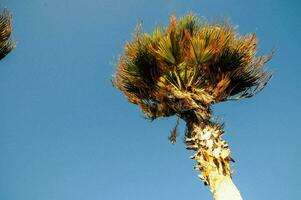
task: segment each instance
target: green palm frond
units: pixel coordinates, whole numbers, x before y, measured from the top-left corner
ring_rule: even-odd
[[[0,11],[0,60],[4,58],[15,46],[15,44],[11,39],[12,26],[11,23],[11,14],[5,9],[1,10]]]
[[[119,61],[114,85],[128,96],[130,102],[137,104],[147,116],[154,118],[162,116],[169,116],[176,113],[180,113],[182,109],[194,109],[196,105],[203,106],[214,102],[216,103],[228,100],[236,100],[250,97],[261,91],[269,80],[270,76],[263,66],[269,61],[270,56],[257,57],[257,42],[255,34],[245,36],[241,36],[237,33],[235,28],[226,22],[210,24],[204,20],[201,20],[194,15],[189,14],[177,20],[175,16],[171,16],[171,20],[169,25],[165,27],[156,27],[152,33],[141,33],[141,27],[137,30],[133,40],[126,43],[124,52]]]
[[[154,51],[156,54],[164,59],[165,59],[165,61],[171,64],[175,64],[175,59],[173,53],[173,46],[169,35],[162,37],[158,43],[157,44],[157,49],[154,50]]]
[[[193,14],[188,14],[182,17],[181,17],[177,24],[177,30],[182,31],[186,31],[192,36],[200,29],[202,25],[202,21],[199,19]]]

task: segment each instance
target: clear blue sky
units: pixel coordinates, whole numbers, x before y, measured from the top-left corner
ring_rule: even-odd
[[[209,190],[197,179],[197,172],[193,170],[194,162],[188,158],[193,153],[186,150],[182,141],[174,145],[169,144],[167,137],[175,121],[174,118],[160,120],[150,123],[142,118],[142,114],[135,105],[130,105],[121,93],[112,87],[110,82],[118,55],[122,53],[124,42],[129,40],[137,22],[144,20],[144,30],[149,31],[157,24],[166,24],[171,13],[175,12],[180,16],[190,11],[213,20],[222,17],[231,17],[233,24],[239,25],[238,31],[242,33],[256,32],[259,39],[260,52],[268,52],[275,47],[276,53],[268,66],[274,74],[274,78],[261,94],[253,98],[239,102],[223,103],[214,107],[215,114],[225,122],[227,134],[223,137],[229,142],[236,162],[233,167],[235,171],[234,180],[246,200],[283,200],[290,199],[295,200],[300,198],[300,170],[301,165],[300,140],[301,109],[300,105],[301,71],[301,38],[301,3],[297,0],[254,0],[250,1],[236,0],[127,0],[1,0],[1,5],[7,7],[13,12],[14,22],[14,36],[18,45],[16,49],[0,63],[0,200],[149,200],[158,199],[189,200],[212,199]],[[180,125],[183,133],[184,124]]]

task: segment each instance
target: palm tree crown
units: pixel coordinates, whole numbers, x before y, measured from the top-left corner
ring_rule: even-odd
[[[15,43],[11,41],[12,23],[11,25],[12,20],[11,15],[8,10],[4,9],[3,9],[1,10],[0,11],[0,60],[4,58],[15,46]]]
[[[192,14],[188,14],[177,21],[175,16],[171,16],[170,24],[166,27],[156,27],[153,33],[141,33],[141,26],[139,26],[133,39],[131,42],[126,43],[124,55],[120,58],[115,79],[115,84],[117,88],[124,92],[130,102],[138,105],[146,115],[152,119],[163,116],[170,116],[176,114],[180,116],[186,111],[200,107],[207,107],[211,104],[233,99],[237,100],[243,98],[247,98],[252,96],[259,92],[266,84],[270,78],[263,66],[270,58],[270,56],[265,56],[257,57],[257,42],[255,34],[243,36],[238,35],[235,29],[225,22],[211,24],[202,21]]]

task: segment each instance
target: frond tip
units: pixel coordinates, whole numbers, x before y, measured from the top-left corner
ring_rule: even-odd
[[[257,40],[255,34],[242,36],[237,33],[235,28],[226,22],[210,24],[204,20],[200,20],[194,14],[188,14],[178,20],[172,15],[170,23],[167,27],[158,26],[152,33],[143,33],[140,26],[132,41],[126,43],[124,53],[118,62],[117,71],[114,82],[116,87],[122,91],[128,98],[131,103],[137,104],[148,117],[152,119],[179,114],[200,107],[209,107],[211,104],[229,100],[236,100],[253,96],[262,90],[270,79],[270,74],[263,66],[270,60],[271,56],[257,56]]]
[[[12,40],[11,38],[12,28],[12,19],[11,15],[7,9],[1,9],[0,12],[0,60],[4,58],[15,46],[15,44]]]

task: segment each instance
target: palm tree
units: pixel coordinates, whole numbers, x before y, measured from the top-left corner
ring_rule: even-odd
[[[211,105],[225,101],[242,99],[252,97],[263,89],[271,77],[263,67],[272,56],[265,56],[257,57],[257,42],[255,34],[243,36],[238,35],[233,27],[226,22],[210,24],[206,21],[202,21],[191,13],[177,20],[172,16],[168,27],[157,26],[152,33],[142,33],[139,25],[132,41],[126,43],[124,53],[119,60],[115,77],[114,85],[125,94],[130,102],[138,105],[145,115],[152,120],[160,117],[177,116],[186,122],[185,142],[188,150],[194,150],[195,154],[190,157],[198,163],[194,168],[200,171],[199,177],[209,186],[215,200],[241,200],[242,198],[238,190],[231,180],[232,173],[229,163],[233,160],[227,143],[222,138],[223,126],[212,119]],[[174,142],[177,134],[174,129],[170,138]]]
[[[15,43],[11,41],[12,23],[11,25],[12,20],[11,15],[7,9],[1,9],[0,12],[0,60],[4,58],[15,46]]]

